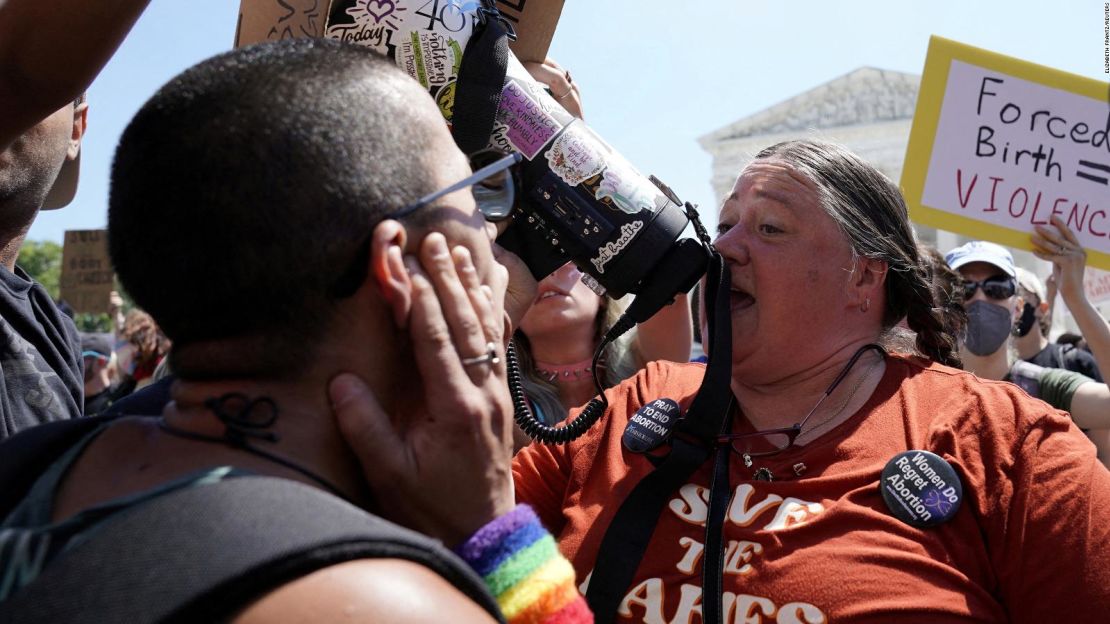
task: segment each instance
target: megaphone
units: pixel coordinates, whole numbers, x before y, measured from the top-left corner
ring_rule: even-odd
[[[712,252],[708,237],[692,205],[681,202],[669,187],[643,175],[581,120],[570,115],[525,69],[508,48],[514,30],[490,0],[333,0],[325,28],[325,36],[366,46],[388,56],[429,91],[449,124],[460,148],[475,160],[491,154],[519,153],[524,157],[515,173],[521,187],[510,225],[497,242],[520,257],[539,280],[570,259],[583,273],[583,281],[600,295],[637,294],[624,318],[606,337],[598,351],[637,322],[644,322],[679,293],[689,291],[705,272]],[[699,238],[680,237],[692,220]],[[572,425],[590,426],[591,419],[580,417]],[[562,441],[576,433],[560,429]]]
[[[521,191],[512,224],[498,242],[521,257],[538,279],[544,277],[570,259],[583,271],[585,282],[596,292],[616,297],[655,289],[653,282],[665,277],[674,294],[690,289],[704,271],[706,252],[696,240],[683,244],[679,237],[691,219],[682,202],[664,185],[646,177],[582,121],[571,116],[527,71],[506,46],[513,29],[490,2],[451,0],[334,0],[325,29],[327,37],[358,43],[386,55],[430,91],[464,151],[480,159],[483,153],[521,153],[524,158],[516,173]],[[677,276],[679,265],[701,266],[684,272],[696,275]]]

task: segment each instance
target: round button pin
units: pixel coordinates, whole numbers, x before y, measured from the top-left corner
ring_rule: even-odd
[[[933,527],[951,520],[959,509],[962,499],[962,483],[952,466],[940,456],[925,450],[909,450],[896,455],[886,465],[881,474],[879,488],[885,504],[893,515],[909,525],[920,528]]]
[[[629,421],[622,438],[622,442],[625,448],[634,453],[643,453],[655,449],[666,441],[670,435],[673,427],[680,415],[679,405],[676,401],[666,398],[661,398],[653,401],[639,409]]]

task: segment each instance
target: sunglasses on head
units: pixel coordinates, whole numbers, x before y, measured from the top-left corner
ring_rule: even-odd
[[[989,298],[997,300],[1004,300],[1014,295],[1016,291],[1016,284],[1014,279],[1006,276],[994,276],[983,280],[977,281],[965,280],[963,284],[963,295],[965,302],[974,296],[976,291],[981,288],[984,294]]]

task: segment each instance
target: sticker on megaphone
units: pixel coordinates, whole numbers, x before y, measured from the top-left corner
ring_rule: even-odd
[[[689,221],[681,206],[640,173],[583,122],[568,113],[528,72],[509,50],[501,92],[488,100],[498,100],[486,149],[502,153],[519,152],[525,157],[515,176],[522,188],[513,223],[499,242],[525,260],[538,279],[570,259],[614,297],[636,291],[672,247]],[[448,123],[467,123],[455,114],[460,71],[470,38],[487,31],[489,20],[500,19],[492,3],[452,0],[337,0],[332,3],[325,32],[328,37],[363,45],[391,58],[430,92]]]

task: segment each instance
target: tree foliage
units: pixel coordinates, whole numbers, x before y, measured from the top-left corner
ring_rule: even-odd
[[[52,299],[56,301],[59,296],[60,279],[62,264],[62,245],[51,241],[25,241],[18,256],[17,263],[32,278],[42,284]]]
[[[33,279],[41,283],[54,302],[59,299],[62,262],[62,245],[51,241],[28,241],[24,242],[16,263]],[[80,313],[73,316],[75,324],[80,331],[99,332],[108,332],[113,330],[111,317],[107,314]],[[122,293],[125,303],[124,310],[130,309],[133,305],[126,293]]]

